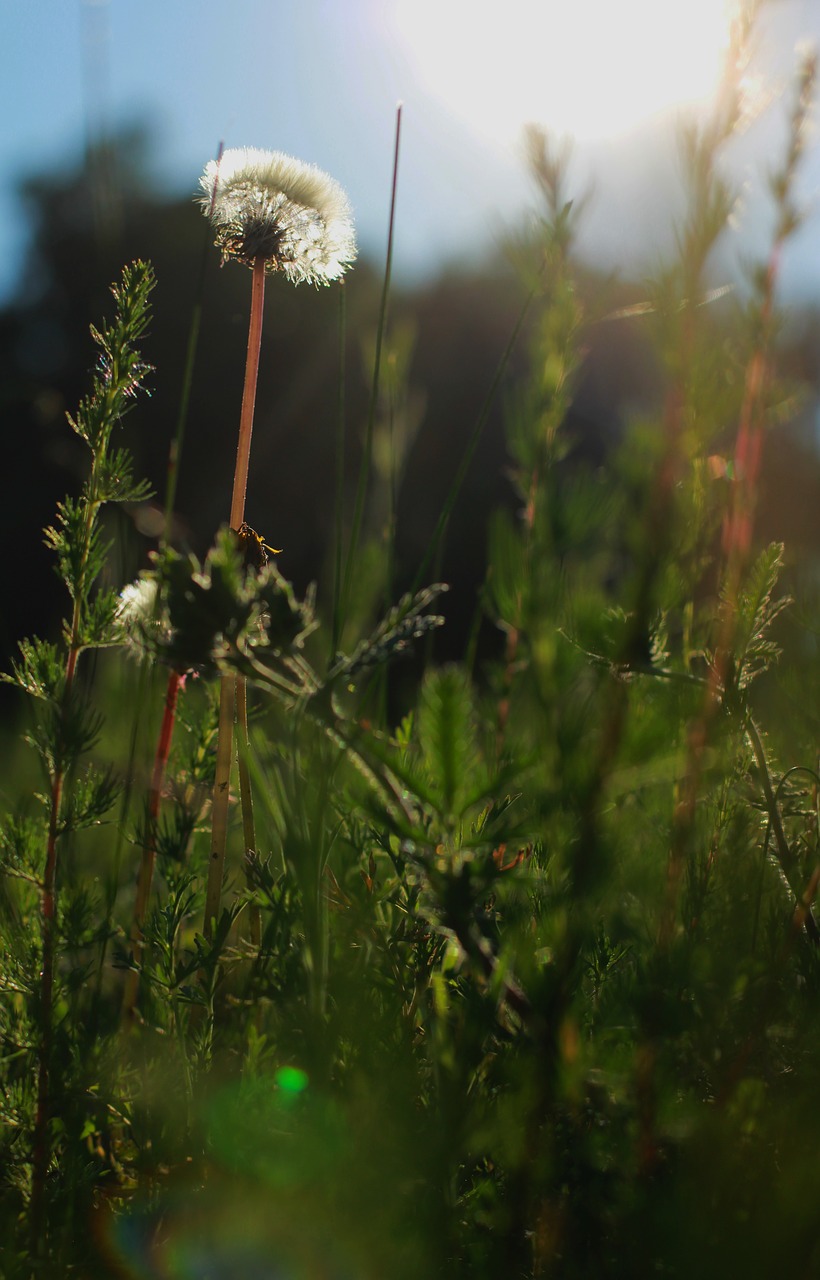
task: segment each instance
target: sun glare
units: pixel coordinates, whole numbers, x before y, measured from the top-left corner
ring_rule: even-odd
[[[523,123],[536,121],[585,141],[626,133],[642,121],[665,108],[704,100],[716,88],[728,35],[728,18],[724,0],[498,0],[492,7],[469,0],[396,0],[395,19],[405,53],[426,90],[485,136],[505,142],[517,136]]]

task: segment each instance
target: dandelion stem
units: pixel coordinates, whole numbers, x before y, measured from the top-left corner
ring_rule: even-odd
[[[261,342],[265,283],[265,259],[260,256],[255,261],[253,271],[251,309],[245,376],[230,518],[231,527],[238,530],[244,519],[251,442]]]
[[[212,807],[212,840],[206,896],[204,930],[206,938],[210,939],[214,921],[219,914],[227,838],[234,718],[237,699],[244,701],[245,691],[239,694],[236,688],[242,677],[223,676],[221,683],[216,767]],[[257,256],[253,268],[252,292],[246,365],[230,518],[230,526],[237,531],[244,519],[250,453],[261,343],[266,262],[264,256]]]
[[[339,290],[338,318],[339,326],[339,357],[338,410],[336,440],[335,544],[333,603],[332,643],[329,660],[332,664],[340,639],[340,618],[343,560],[343,521],[346,424],[345,413],[346,319],[346,302],[344,284],[342,280]]]

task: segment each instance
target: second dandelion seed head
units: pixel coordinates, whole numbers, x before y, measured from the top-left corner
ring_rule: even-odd
[[[261,256],[268,272],[282,271],[292,283],[324,284],[341,278],[356,256],[356,246],[349,201],[341,186],[317,167],[303,163],[283,153],[250,148],[227,149],[218,160],[209,162],[199,182],[204,195],[198,197],[216,232],[216,244],[221,249],[223,262],[233,259],[251,267]]]

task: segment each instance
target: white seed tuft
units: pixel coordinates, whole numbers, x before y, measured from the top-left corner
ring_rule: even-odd
[[[341,277],[357,255],[349,201],[341,186],[321,170],[282,153],[250,148],[227,149],[218,161],[209,162],[199,182],[204,194],[198,199],[216,231],[216,242],[222,253],[223,263],[233,259],[251,267],[259,257],[264,257],[267,272],[281,271],[294,283],[326,284]]]

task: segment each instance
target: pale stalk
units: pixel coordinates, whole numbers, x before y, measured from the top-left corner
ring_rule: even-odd
[[[241,679],[223,675],[221,683],[216,767],[212,807],[212,836],[205,909],[204,930],[206,938],[211,939],[214,921],[219,915],[227,836],[235,700],[235,686]],[[265,277],[265,258],[260,256],[256,259],[253,270],[252,294],[245,376],[230,517],[230,527],[238,530],[244,519],[247,484],[262,330]]]

